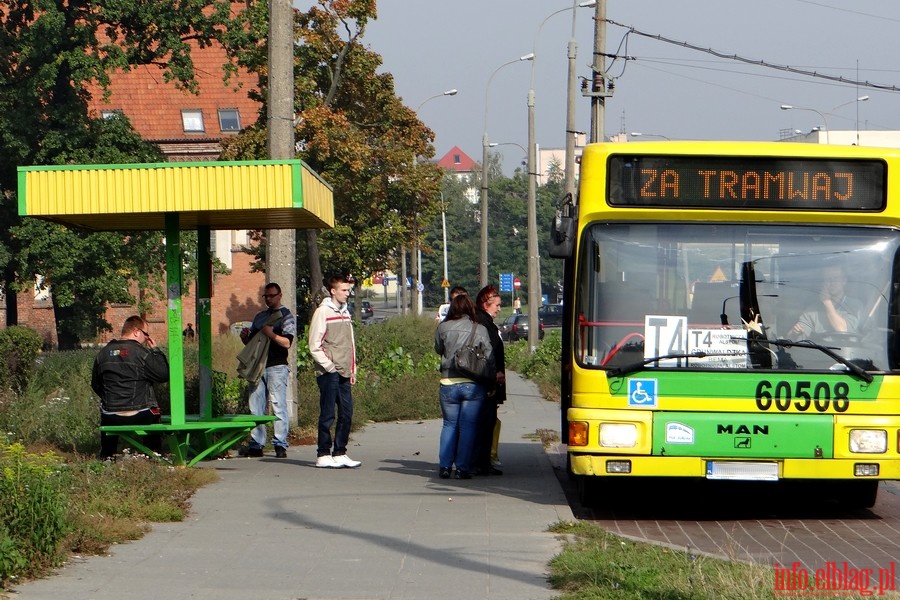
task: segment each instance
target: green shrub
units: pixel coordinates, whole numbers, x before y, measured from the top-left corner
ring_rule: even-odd
[[[30,574],[60,563],[61,559],[60,544],[69,529],[66,517],[67,498],[66,494],[68,478],[61,469],[61,459],[52,453],[39,455],[27,453],[23,445],[16,443],[9,445],[0,443],[0,588],[10,578]]]
[[[64,451],[84,453],[93,453],[100,447],[97,429],[99,422],[99,404],[90,387],[91,369],[96,350],[78,350],[64,352],[49,352],[41,355],[36,376],[32,377],[23,391],[5,402],[0,412],[0,430],[10,435],[11,439],[21,441],[27,445],[40,444],[49,444]]]
[[[17,393],[25,388],[35,370],[37,356],[40,352],[43,342],[41,336],[35,331],[29,328],[20,326],[13,326],[0,330],[0,389],[7,389]]]
[[[505,348],[506,368],[516,372],[537,384],[543,396],[551,400],[558,401],[561,384],[561,375],[560,370],[562,351],[560,329],[551,329],[545,334],[545,338],[539,344],[534,353],[529,353],[527,343],[518,343],[506,344]]]

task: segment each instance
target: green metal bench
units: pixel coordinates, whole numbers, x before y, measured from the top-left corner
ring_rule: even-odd
[[[157,433],[162,434],[167,443],[174,464],[191,466],[204,459],[216,457],[246,437],[253,428],[260,424],[274,421],[276,416],[236,415],[227,415],[210,420],[200,419],[199,415],[190,415],[197,419],[178,424],[165,423],[146,425],[109,425],[99,427],[102,432],[117,435],[138,450],[152,457],[157,455],[144,444],[143,437],[149,434]]]

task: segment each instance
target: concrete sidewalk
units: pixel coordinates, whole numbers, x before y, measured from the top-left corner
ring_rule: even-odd
[[[262,459],[235,458],[202,464],[219,472],[221,481],[200,490],[193,498],[191,514],[185,522],[155,525],[152,532],[139,541],[113,548],[109,556],[72,559],[57,575],[16,587],[17,599],[132,600],[184,599],[227,600],[419,599],[423,600],[482,599],[544,599],[555,595],[546,583],[547,563],[560,549],[560,543],[547,529],[554,521],[574,519],[549,457],[533,434],[539,429],[559,429],[559,405],[540,399],[534,386],[510,372],[507,402],[500,407],[502,476],[479,477],[462,481],[437,479],[437,452],[441,420],[372,424],[352,435],[348,454],[363,463],[359,469],[316,469],[314,446],[290,447],[287,459],[276,459],[270,452]]]

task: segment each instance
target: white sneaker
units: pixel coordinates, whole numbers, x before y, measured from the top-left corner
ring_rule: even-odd
[[[361,461],[352,460],[348,455],[344,454],[345,455],[338,455],[333,457],[333,461],[335,462],[335,466],[339,467],[354,468],[361,466]]]
[[[316,461],[316,467],[321,468],[339,468],[343,465],[339,465],[331,455],[324,455],[318,457]]]

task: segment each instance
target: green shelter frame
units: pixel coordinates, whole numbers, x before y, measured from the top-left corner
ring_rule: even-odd
[[[213,416],[211,305],[212,295],[212,256],[210,250],[211,230],[266,229],[322,229],[334,226],[333,189],[301,160],[285,160],[103,165],[30,166],[18,168],[18,208],[20,216],[45,219],[76,228],[98,231],[163,230],[166,237],[166,317],[170,371],[170,412],[160,424],[139,426],[125,425],[100,427],[103,431],[117,434],[139,450],[153,457],[142,438],[151,432],[165,435],[174,463],[191,466],[204,459],[215,457],[243,439],[257,425],[275,420],[275,416],[237,415]],[[200,373],[200,414],[186,414],[185,401],[182,303],[183,277],[181,231],[192,229],[198,232],[197,258],[200,266],[197,284],[196,304]]]

